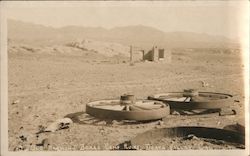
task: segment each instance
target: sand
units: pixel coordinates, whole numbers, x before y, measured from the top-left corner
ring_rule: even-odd
[[[81,52],[74,49],[67,49],[67,51],[74,50],[79,53],[52,53],[50,48],[43,50],[48,52],[31,52],[27,50],[21,51],[18,47],[15,51],[9,49],[8,58],[8,91],[9,97],[8,110],[9,116],[8,120],[9,124],[8,130],[9,138],[9,150],[13,150],[17,147],[23,147],[27,150],[43,150],[42,146],[37,146],[43,139],[48,138],[50,145],[49,150],[99,150],[108,149],[134,137],[138,134],[154,128],[158,128],[180,126],[204,126],[220,128],[230,124],[234,124],[239,121],[244,117],[244,105],[243,76],[242,71],[244,67],[241,61],[239,52],[228,53],[211,49],[204,49],[192,51],[183,49],[181,50],[172,51],[172,62],[141,62],[130,65],[127,57],[109,57],[87,51]],[[120,94],[128,93],[136,95],[137,98],[144,99],[149,95],[173,91],[180,91],[191,88],[201,91],[208,91],[232,94],[239,101],[231,106],[237,110],[237,114],[232,116],[220,116],[216,113],[203,115],[171,115],[164,119],[163,124],[159,125],[157,121],[145,123],[133,123],[122,121],[111,122],[92,118],[85,113],[85,106],[88,102],[96,100],[119,98]],[[39,125],[47,126],[55,120],[63,118],[68,116],[75,117],[74,123],[67,129],[47,133],[35,134],[39,129]],[[218,147],[206,143],[206,148],[211,149],[226,149],[226,146]],[[202,85],[202,81],[206,82],[206,86]],[[63,49],[66,47],[59,47]]]

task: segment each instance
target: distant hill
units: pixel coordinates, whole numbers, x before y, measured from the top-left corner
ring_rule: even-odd
[[[129,45],[139,46],[147,48],[156,45],[168,48],[225,48],[236,47],[239,45],[231,40],[225,37],[219,36],[212,36],[207,34],[203,34],[188,32],[164,32],[160,30],[154,28],[141,25],[121,27],[116,27],[112,29],[107,29],[99,27],[90,27],[70,26],[59,28],[48,27],[41,25],[29,23],[13,20],[8,20],[8,39],[14,42],[35,45],[60,45],[65,44],[79,40],[86,39],[109,42],[118,43],[128,46]]]

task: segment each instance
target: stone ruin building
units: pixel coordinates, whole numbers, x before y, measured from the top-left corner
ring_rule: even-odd
[[[156,47],[158,46],[153,46],[153,48],[148,50],[143,49],[136,47],[130,46],[130,60],[131,62],[148,61],[152,61],[156,62],[158,61],[171,62],[171,52],[162,48]]]

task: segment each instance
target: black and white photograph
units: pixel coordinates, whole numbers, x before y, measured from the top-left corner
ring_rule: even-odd
[[[235,1],[205,0],[201,1],[44,1],[2,1],[1,6],[1,155],[16,154],[24,152],[52,152],[52,156],[58,152],[99,152],[103,151],[122,152],[142,151],[147,152],[156,151],[162,153],[176,151],[183,155],[191,151],[193,156],[199,152],[213,152],[218,155],[229,154],[236,151],[238,156],[249,155],[249,45],[249,1],[245,0]]]

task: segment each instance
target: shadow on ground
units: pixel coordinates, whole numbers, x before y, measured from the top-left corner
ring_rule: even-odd
[[[183,115],[188,116],[203,115],[208,114],[219,113],[220,111],[220,109],[208,109],[192,110],[180,110],[174,109],[176,110],[172,110],[171,113],[171,114],[176,115]]]
[[[146,124],[156,122],[160,120],[139,121],[126,120],[122,120],[104,119],[99,119],[89,115],[87,113],[83,112],[76,112],[74,113],[67,114],[67,115],[63,117],[69,118],[75,123],[81,124],[96,125],[131,125],[142,124]]]
[[[65,116],[63,116],[69,118],[75,123],[81,124],[96,125],[115,125],[113,124],[120,125],[131,125],[142,124],[146,124],[156,122],[160,120],[139,121],[123,120],[104,119],[99,119],[89,115],[85,112],[81,111],[83,112],[77,112],[68,114]],[[209,109],[205,110],[175,110],[170,113],[173,115],[180,115],[191,116],[207,114],[217,113],[220,111],[217,109]]]

